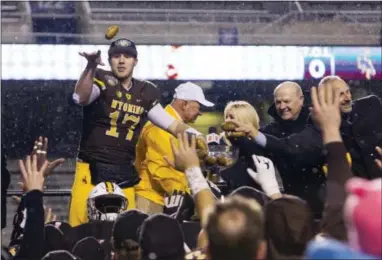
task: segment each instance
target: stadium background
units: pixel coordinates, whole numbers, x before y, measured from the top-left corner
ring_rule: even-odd
[[[57,66],[58,73],[46,71],[48,66],[65,61],[56,58],[60,54],[43,47],[52,44],[71,46],[79,44],[108,45],[103,36],[108,25],[117,24],[122,27],[117,37],[128,37],[140,45],[156,45],[172,49],[209,46],[222,51],[218,61],[211,60],[203,64],[203,80],[182,77],[181,68],[163,53],[161,58],[155,53],[145,53],[147,59],[151,59],[151,64],[159,63],[163,65],[161,77],[151,78],[155,73],[148,68],[142,74],[162,88],[162,105],[170,102],[175,87],[186,80],[192,80],[204,87],[208,99],[216,103],[216,107],[203,115],[195,124],[200,131],[207,132],[209,126],[218,126],[222,121],[222,112],[226,103],[231,100],[247,100],[258,109],[262,125],[271,122],[266,110],[272,102],[272,92],[275,86],[281,82],[279,71],[287,67],[287,63],[280,65],[274,52],[280,51],[274,46],[296,46],[299,51],[302,46],[341,47],[342,52],[331,51],[329,57],[335,60],[335,70],[350,82],[355,99],[372,93],[382,97],[381,38],[381,2],[375,2],[285,2],[130,2],[99,2],[29,1],[19,2],[1,1],[2,78],[1,83],[2,105],[2,139],[8,158],[8,168],[13,173],[9,196],[20,190],[16,183],[19,177],[17,159],[30,152],[33,140],[40,134],[49,136],[50,158],[65,157],[66,161],[47,181],[47,204],[60,219],[65,220],[67,216],[68,195],[73,177],[76,152],[81,132],[81,109],[69,101],[76,81],[69,76],[70,66]],[[209,74],[215,66],[222,66],[223,71],[235,70],[235,55],[223,48],[237,48],[259,46],[269,46],[270,57],[255,52],[249,59],[253,58],[259,66],[268,66],[269,70],[266,79],[247,68],[244,77],[237,78],[226,73],[219,78],[219,73]],[[333,72],[327,55],[319,55],[313,58],[306,53],[302,62],[304,74],[297,81],[303,88],[309,105],[309,88],[320,80],[320,75],[314,78],[308,69],[312,59],[319,59],[324,66],[325,76]],[[359,56],[370,59],[377,74],[368,79],[357,66],[356,61]],[[3,244],[8,240],[12,220],[16,207],[9,197],[8,202],[8,226],[2,233]],[[33,57],[25,51],[30,44],[37,44],[38,48]],[[191,54],[194,59],[203,59],[203,53],[196,50]],[[15,52],[15,46],[25,50]],[[27,72],[32,68],[39,73]],[[279,55],[288,55],[286,50]],[[61,196],[56,196],[57,191],[61,192]],[[33,63],[38,57],[41,61]],[[75,61],[65,60],[70,64]],[[184,60],[180,64],[188,64]]]

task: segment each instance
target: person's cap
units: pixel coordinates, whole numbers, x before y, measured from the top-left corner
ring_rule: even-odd
[[[72,251],[73,254],[79,257],[83,260],[104,260],[106,256],[103,248],[99,242],[93,237],[87,237],[77,242]]]
[[[151,260],[155,259],[160,260],[177,260],[184,259],[185,254],[184,243],[184,236],[180,225],[178,221],[166,215],[162,214],[157,214],[151,216],[144,221],[141,228],[140,238],[141,260]]]
[[[63,234],[64,239],[63,244],[64,242],[64,248],[62,249],[70,250],[73,246],[76,241],[75,241],[73,228],[72,227],[69,223],[60,221],[52,221],[50,222],[49,222],[45,225],[52,225],[60,230]]]
[[[113,250],[113,246],[110,240],[103,240],[99,241],[99,242],[104,251],[106,256],[105,260],[111,260],[112,258]]]
[[[73,255],[69,252],[65,250],[55,250],[57,251],[52,251],[46,254],[42,259],[43,260],[83,260]]]
[[[270,198],[263,192],[257,189],[247,186],[242,186],[233,191],[232,190],[231,196],[235,195],[239,195],[245,198],[251,199],[255,199],[261,206],[263,206],[268,202],[270,201]]]
[[[95,220],[97,221],[93,221],[79,225],[73,228],[73,242],[74,242],[71,248],[73,248],[74,244],[78,241],[86,237],[91,237],[89,236],[96,238],[97,240],[110,239],[112,236],[112,232],[114,224],[114,223],[115,222]]]
[[[195,101],[206,107],[213,107],[214,105],[215,104],[205,99],[205,96],[201,87],[195,84],[190,82],[186,82],[179,85],[175,90],[174,98],[182,100],[191,101]]]
[[[72,228],[70,224],[66,222],[60,221],[51,221],[45,224],[48,225],[52,225],[54,226],[63,232],[64,236],[65,235],[71,232]]]
[[[131,209],[120,214],[119,215],[116,220],[113,227],[113,232],[114,247],[117,249],[122,249],[125,240],[131,239],[132,240],[138,242],[139,239],[138,234],[138,230],[142,224],[144,220],[149,216],[141,211],[135,209]]]
[[[49,224],[44,226],[44,252],[47,253],[51,251],[57,250],[61,250],[65,249],[64,246],[64,237],[63,232],[54,226]]]
[[[137,58],[138,54],[135,43],[130,40],[125,38],[121,38],[112,42],[109,48],[108,54],[110,58],[112,55],[119,54],[126,54],[135,58]]]

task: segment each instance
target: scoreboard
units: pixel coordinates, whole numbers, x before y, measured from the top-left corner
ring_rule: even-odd
[[[138,45],[138,63],[134,72],[135,77],[150,80],[293,80],[318,79],[330,75],[337,75],[346,80],[382,80],[382,47],[310,46],[206,46],[184,45],[179,46],[167,45]],[[86,60],[77,54],[82,51],[89,52],[100,50],[104,62],[108,60],[107,53],[109,45],[68,45],[2,44],[2,79],[24,79],[31,80],[40,79],[63,80],[77,80],[86,65]],[[107,64],[103,69],[110,69]]]
[[[332,75],[337,75],[345,79],[352,80],[359,79],[375,79],[382,80],[382,74],[381,55],[382,49],[379,47],[370,48],[360,47],[311,47],[311,52],[304,54],[304,71],[305,71],[303,79],[319,79],[325,76]]]

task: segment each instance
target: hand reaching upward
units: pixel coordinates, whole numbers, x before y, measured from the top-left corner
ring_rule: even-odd
[[[195,136],[192,136],[191,142],[190,144],[189,139],[187,134],[182,135],[178,134],[178,148],[173,139],[171,139],[171,144],[174,155],[175,161],[171,162],[166,158],[167,162],[175,168],[180,171],[184,171],[189,168],[195,167],[199,167],[199,159],[196,150],[196,143]]]
[[[87,52],[79,52],[79,55],[85,57],[87,59],[88,63],[88,65],[95,66],[99,65],[103,66],[106,65],[102,62],[101,55],[101,51],[99,50],[96,52],[89,53]]]
[[[62,164],[65,160],[66,159],[62,158],[52,161],[47,160],[48,140],[48,139],[49,138],[40,136],[34,143],[33,152],[32,150],[32,155],[37,155],[37,168],[40,169],[45,161],[49,162],[44,172],[44,177],[48,177],[52,172],[55,168]]]
[[[38,190],[42,191],[43,189],[45,179],[43,174],[47,167],[48,163],[49,162],[45,161],[40,169],[38,169],[37,164],[37,155],[32,155],[32,158],[31,156],[27,156],[25,163],[21,160],[19,160],[19,165],[24,185],[24,187],[25,191]]]
[[[318,88],[314,87],[311,90],[312,107],[310,108],[314,122],[321,130],[323,134],[324,143],[327,143],[337,141],[342,141],[339,130],[341,122],[340,103],[340,92],[336,89],[330,84],[325,84]]]

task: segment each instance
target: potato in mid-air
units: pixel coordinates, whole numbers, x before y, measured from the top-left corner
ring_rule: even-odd
[[[108,28],[105,34],[105,38],[109,40],[113,39],[115,37],[119,30],[119,26],[117,25],[113,25],[109,27]]]

